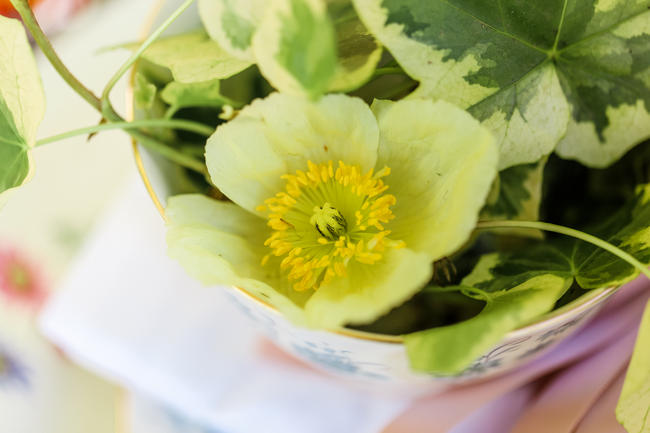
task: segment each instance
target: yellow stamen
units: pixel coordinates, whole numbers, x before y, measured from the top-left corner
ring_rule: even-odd
[[[330,283],[333,278],[346,276],[348,266],[352,263],[372,265],[382,260],[384,251],[388,248],[399,248],[404,246],[404,242],[387,238],[391,231],[383,229],[385,225],[395,218],[390,208],[397,202],[392,194],[384,194],[388,187],[381,178],[390,175],[390,169],[385,167],[375,173],[372,169],[364,174],[358,165],[348,165],[340,160],[336,168],[333,161],[317,164],[309,160],[305,171],[298,170],[293,174],[286,174],[281,177],[286,183],[285,189],[267,200],[255,210],[267,213],[268,225],[273,231],[264,244],[272,250],[262,260],[262,265],[268,264],[271,256],[283,257],[278,266],[297,291],[317,289],[321,285]]]

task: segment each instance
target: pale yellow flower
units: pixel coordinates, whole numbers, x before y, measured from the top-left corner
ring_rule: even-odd
[[[470,236],[497,170],[497,149],[490,134],[467,113],[448,103],[423,100],[376,101],[370,109],[362,100],[344,95],[329,95],[313,103],[297,97],[274,94],[243,109],[235,119],[219,127],[207,144],[206,158],[212,181],[233,203],[220,202],[198,195],[171,197],[167,211],[171,222],[168,239],[170,251],[191,273],[210,285],[235,285],[271,303],[292,320],[308,326],[335,328],[350,323],[365,323],[375,319],[414,295],[431,278],[432,262],[455,252]]]

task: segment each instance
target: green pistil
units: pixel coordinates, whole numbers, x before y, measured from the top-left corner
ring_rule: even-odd
[[[336,240],[347,232],[347,222],[339,210],[331,206],[328,202],[321,206],[315,206],[313,209],[313,214],[310,219],[310,224],[314,226],[319,233],[325,238],[329,240]]]

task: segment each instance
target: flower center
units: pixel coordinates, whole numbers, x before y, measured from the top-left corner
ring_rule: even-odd
[[[29,272],[22,266],[18,264],[10,264],[8,271],[8,280],[15,291],[20,292],[27,292],[30,287],[30,279]]]
[[[286,180],[285,190],[266,200],[257,210],[267,212],[269,226],[273,231],[265,243],[272,251],[261,260],[264,266],[273,258],[297,291],[316,289],[336,276],[345,276],[351,261],[371,265],[381,260],[386,248],[399,248],[405,246],[404,242],[392,240],[387,237],[391,232],[384,225],[395,218],[390,208],[396,201],[394,195],[384,193],[388,188],[381,179],[390,173],[388,166],[376,173],[371,170],[363,175],[358,165],[348,165],[340,161],[335,169],[333,161],[318,164],[308,161],[308,171],[297,170],[295,174],[286,174],[282,178]]]

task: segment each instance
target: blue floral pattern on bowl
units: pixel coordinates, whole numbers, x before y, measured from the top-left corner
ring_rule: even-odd
[[[340,351],[324,345],[319,346],[312,342],[304,342],[303,344],[295,343],[292,344],[292,353],[296,354],[301,358],[323,367],[328,370],[349,375],[358,375],[374,379],[383,380],[387,380],[386,376],[368,371],[364,369],[364,365],[357,363],[349,356],[350,351],[344,350]],[[374,366],[381,366],[381,364],[375,363]],[[373,363],[363,363],[367,365]]]
[[[477,359],[469,368],[455,376],[438,376],[411,371],[404,345],[399,342],[377,339],[370,335],[358,335],[301,328],[291,323],[271,307],[236,288],[230,288],[229,296],[242,312],[247,316],[274,342],[289,353],[317,368],[349,378],[354,378],[374,382],[388,382],[399,385],[421,384],[430,386],[432,382],[447,386],[485,378],[511,370],[542,355],[577,330],[600,309],[614,289],[607,289],[572,309],[545,320],[514,331],[506,335],[503,340]]]

